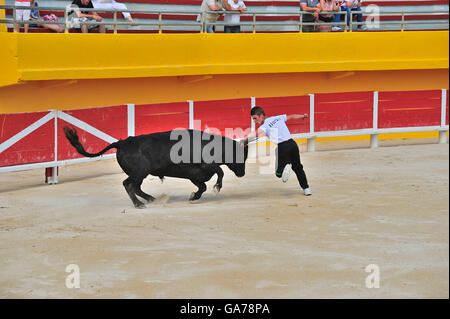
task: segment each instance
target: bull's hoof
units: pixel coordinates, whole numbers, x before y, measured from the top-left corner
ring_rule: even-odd
[[[145,204],[144,204],[140,202],[141,203],[138,203],[134,204],[135,208],[142,209],[146,208]]]
[[[193,192],[190,197],[189,200],[192,201],[193,201],[197,200],[201,197],[197,196],[196,192]]]
[[[214,184],[213,190],[215,194],[218,194],[220,191],[222,187],[220,185],[216,184],[215,186]]]

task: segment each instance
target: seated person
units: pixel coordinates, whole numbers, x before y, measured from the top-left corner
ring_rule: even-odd
[[[108,9],[123,10],[127,10],[127,8],[125,4],[116,2],[115,0],[93,0],[92,2],[94,6],[94,8],[99,9],[100,12],[101,10],[102,9]],[[130,22],[134,22],[129,12],[122,12],[123,18]]]
[[[104,20],[94,11],[83,11],[82,8],[90,9],[94,9],[94,7],[91,0],[74,0],[70,6],[71,11],[69,13],[70,21],[69,21],[72,28],[81,29],[81,33],[87,33],[91,30],[98,28],[100,33],[105,33],[106,31],[105,25],[97,25],[91,24],[89,25],[80,23],[85,22],[100,22]]]
[[[43,28],[51,30],[60,33],[64,32],[64,28],[62,27],[58,24],[49,24],[39,23],[37,22],[50,21],[55,21],[55,22],[59,20],[57,16],[54,14],[44,15],[46,16],[41,17],[38,9],[38,2],[34,0],[30,0],[30,6],[36,7],[36,9],[32,9],[30,15],[30,21],[34,21],[36,23],[34,24],[30,24],[30,27],[39,28]]]

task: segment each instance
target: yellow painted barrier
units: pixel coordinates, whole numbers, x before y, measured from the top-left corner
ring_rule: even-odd
[[[21,81],[40,80],[74,79],[125,78],[198,75],[313,72],[425,69],[448,69],[448,31],[430,31],[412,32],[375,32],[371,33],[355,32],[340,33],[234,34],[16,34],[18,47],[19,61],[18,65]]]

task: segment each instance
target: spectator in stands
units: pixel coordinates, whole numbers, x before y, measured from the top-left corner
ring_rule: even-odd
[[[200,18],[207,33],[214,33],[215,31],[215,26],[209,25],[211,23],[215,23],[221,14],[219,12],[223,10],[224,8],[223,1],[227,1],[225,0],[203,0],[202,4],[201,5],[201,16]],[[217,13],[210,13],[207,11],[216,11]]]
[[[320,0],[321,12],[319,15],[319,22],[324,23],[329,23],[334,21],[334,15],[331,13],[325,13],[328,12],[338,11],[339,9],[338,2],[335,0]],[[318,31],[321,32],[330,32],[331,30],[331,25],[321,25],[319,26],[318,27]]]
[[[16,9],[16,20],[21,21],[29,21],[31,12],[31,10],[29,9],[21,10],[23,9]],[[16,0],[15,2],[15,6],[18,7],[29,7],[30,5],[30,0]],[[24,26],[24,32],[26,33],[28,32],[29,24],[25,23]],[[15,26],[15,30],[20,33],[20,24],[16,23]]]
[[[84,24],[80,25],[80,22],[100,22],[104,20],[94,11],[90,11],[76,10],[85,8],[88,9],[93,9],[94,7],[91,0],[73,0],[71,7],[73,9],[70,13],[70,21],[73,28],[81,29],[81,33],[88,33],[91,29],[99,28],[99,33],[105,33],[106,30],[104,25],[88,25]]]
[[[361,6],[362,0],[346,0],[341,3],[340,7],[341,11],[346,11],[347,13],[347,27],[351,26],[350,25],[351,14],[349,13],[352,11],[362,11]],[[362,14],[358,14],[357,17],[357,21],[361,23],[362,21],[363,23],[363,18]],[[341,16],[343,15],[335,15],[335,22],[340,22],[341,20]],[[338,31],[343,29],[341,27],[336,26],[331,29],[334,31]],[[357,29],[364,29],[363,25],[358,25]]]
[[[30,27],[34,27],[38,28],[40,27],[44,28],[60,33],[64,32],[64,28],[62,27],[58,24],[47,24],[39,23],[37,22],[48,21],[58,21],[58,17],[54,14],[50,14],[43,16],[45,17],[40,17],[40,14],[38,9],[38,2],[34,0],[30,0],[30,4],[32,7],[36,7],[36,9],[32,9],[30,15],[30,20],[35,22],[37,24],[30,24]]]
[[[224,14],[224,24],[225,22],[224,31],[226,33],[240,33],[240,14],[244,14],[247,9],[244,2],[241,0],[227,0],[223,2],[224,6],[227,11],[236,11],[236,13],[228,13]]]
[[[317,22],[319,17],[319,13],[321,12],[321,9],[319,0],[300,0],[301,11],[304,11],[311,12],[311,14],[303,14],[303,22],[309,23],[313,22]],[[303,26],[303,32],[314,32],[315,30],[315,26],[311,25],[307,25],[309,26]]]
[[[93,5],[95,9],[99,9],[101,12],[101,9],[106,9],[123,10],[127,10],[127,8],[125,4],[116,2],[115,0],[93,0]],[[134,22],[134,21],[129,12],[122,12],[123,18],[132,23]]]

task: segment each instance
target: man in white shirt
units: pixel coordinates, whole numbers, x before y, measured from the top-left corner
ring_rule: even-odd
[[[225,24],[224,29],[224,33],[240,33],[240,14],[244,14],[247,9],[243,1],[241,0],[224,0],[223,4],[227,11],[236,11],[232,13],[228,13],[224,14],[224,22]]]
[[[276,154],[277,158],[276,170],[275,174],[278,178],[282,178],[282,182],[287,182],[292,168],[296,174],[299,183],[303,190],[305,195],[308,196],[312,194],[311,190],[308,184],[307,179],[300,160],[299,150],[295,141],[293,140],[285,122],[289,120],[305,119],[309,116],[306,114],[300,115],[296,114],[286,115],[287,114],[270,117],[266,117],[264,110],[261,108],[256,106],[252,108],[251,113],[252,118],[256,125],[261,125],[258,130],[249,134],[241,143],[243,145],[247,145],[250,139],[267,136],[271,142],[277,144]]]

